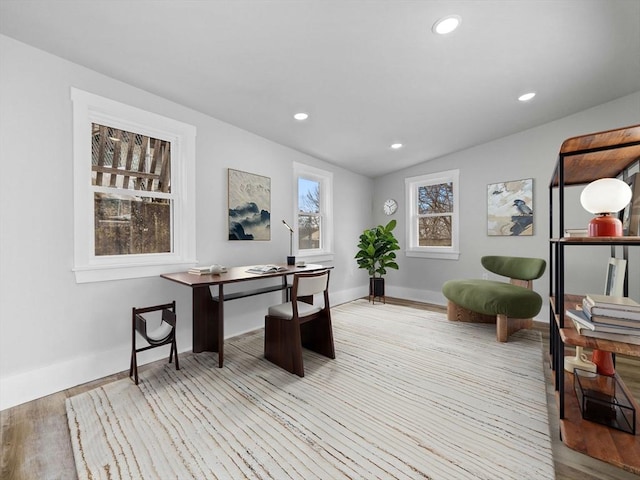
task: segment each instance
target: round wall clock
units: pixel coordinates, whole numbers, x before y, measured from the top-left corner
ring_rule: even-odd
[[[398,205],[396,201],[393,199],[388,199],[384,202],[383,209],[385,214],[387,215],[391,215],[395,213],[397,209]]]

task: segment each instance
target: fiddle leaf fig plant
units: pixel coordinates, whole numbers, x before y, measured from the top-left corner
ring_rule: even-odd
[[[358,251],[355,257],[360,268],[366,269],[371,277],[381,277],[387,273],[387,269],[400,269],[395,260],[396,256],[395,251],[401,249],[392,231],[396,226],[396,220],[392,220],[385,226],[381,225],[364,231],[359,238]]]

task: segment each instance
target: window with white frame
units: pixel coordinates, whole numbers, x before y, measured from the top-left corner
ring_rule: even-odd
[[[185,268],[195,262],[195,127],[80,90],[71,88],[74,122],[74,269],[77,283],[149,276]]]
[[[294,163],[295,198],[294,203],[297,228],[295,230],[297,251],[296,255],[300,257],[314,257],[314,260],[330,260],[332,256],[333,232],[333,212],[332,207],[333,185],[333,174],[329,172],[302,164]]]
[[[458,226],[459,206],[458,191],[459,169],[408,178],[404,179],[407,203],[407,251],[406,256],[447,259],[459,259],[459,230]]]

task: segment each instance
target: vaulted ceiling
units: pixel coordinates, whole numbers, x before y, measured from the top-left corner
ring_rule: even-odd
[[[374,177],[557,119],[640,90],[640,0],[473,0],[469,1],[337,0],[242,0],[228,1],[0,0],[0,33],[217,118],[274,141],[348,169]],[[432,33],[432,26],[439,18],[454,14],[462,19],[459,29],[443,37]],[[518,95],[532,91],[538,94],[529,102],[518,102]],[[298,111],[310,114],[302,123],[292,117]],[[390,149],[391,143],[403,143],[402,149]]]

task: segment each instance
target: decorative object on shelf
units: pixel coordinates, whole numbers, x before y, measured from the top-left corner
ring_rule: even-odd
[[[620,297],[624,296],[624,281],[626,273],[626,265],[627,261],[625,259],[615,258],[609,258],[605,283],[604,295]]]
[[[487,188],[487,235],[492,236],[533,236],[533,179],[524,179],[491,184]]]
[[[580,198],[581,203],[584,209],[596,216],[590,221],[588,226],[589,236],[594,237],[614,237],[623,236],[622,222],[614,214],[620,211],[628,204],[631,199],[631,189],[627,183],[621,180],[614,178],[602,178],[592,182],[583,189]]]
[[[623,224],[623,234],[629,236],[640,236],[640,173],[636,173],[631,176],[626,181],[629,185],[632,192],[632,197],[630,202],[620,213],[619,217]]]
[[[395,199],[390,198],[385,201],[383,205],[383,210],[386,215],[391,215],[395,213],[397,211],[398,205]]]
[[[396,256],[395,251],[401,249],[397,240],[392,232],[397,223],[395,219],[389,222],[386,226],[381,225],[364,231],[359,238],[358,251],[355,257],[359,267],[367,270],[370,276],[369,300],[373,299],[375,304],[375,297],[385,297],[384,278],[388,268],[399,269],[399,267],[395,260]]]
[[[620,383],[618,378],[614,376],[603,376],[589,372],[584,372],[578,369],[574,376],[574,387],[582,417],[587,420],[605,425],[633,435],[636,433],[636,411],[631,400]]]
[[[295,260],[295,256],[293,256],[293,234],[294,232],[292,227],[291,227],[283,218],[282,223],[286,226],[290,233],[290,252],[288,257],[287,258],[287,265],[295,265],[296,261]]]
[[[564,361],[564,369],[570,373],[574,373],[574,369],[579,369],[585,371],[585,372],[596,373],[597,369],[597,365],[594,363],[588,360],[587,355],[583,353],[583,347],[579,346],[575,346],[575,356],[565,356]]]
[[[596,365],[598,374],[608,376],[612,376],[615,374],[615,370],[612,353],[610,352],[594,349],[592,355],[592,362]]]
[[[228,188],[229,240],[271,240],[270,227],[271,221],[270,217],[271,205],[271,181],[269,177],[262,176],[232,169],[228,169]]]

